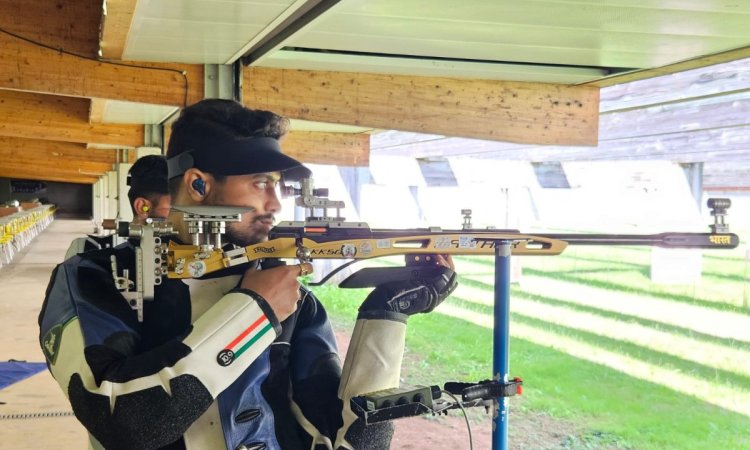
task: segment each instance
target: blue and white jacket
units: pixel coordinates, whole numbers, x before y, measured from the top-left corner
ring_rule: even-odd
[[[342,423],[342,403],[337,396],[341,370],[332,328],[323,307],[313,295],[305,291],[296,312],[280,324],[263,298],[251,291],[238,288],[242,272],[206,279],[184,281],[167,279],[155,287],[155,300],[144,302],[144,319],[142,323],[113,284],[111,256],[115,256],[118,268],[134,268],[134,247],[129,242],[115,248],[84,253],[69,259],[54,269],[39,319],[41,344],[51,372],[69,399],[76,416],[89,432],[91,447],[111,449],[293,449],[330,448]],[[367,448],[387,448],[390,440],[389,430],[356,427],[366,438],[351,437],[350,442],[368,442]]]

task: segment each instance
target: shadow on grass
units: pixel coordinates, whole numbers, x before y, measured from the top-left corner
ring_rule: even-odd
[[[668,324],[653,320],[611,311],[606,309],[572,303],[561,299],[526,292],[514,285],[511,289],[511,300],[516,297],[537,301],[554,306],[562,306],[575,311],[585,312],[620,321],[634,323],[657,330],[671,333],[686,337],[698,339],[732,348],[750,351],[750,343],[729,338],[723,338],[699,332],[689,328]],[[480,289],[492,291],[492,286],[475,280],[461,279],[460,283]],[[492,315],[492,307],[472,303],[469,309],[481,312]]]
[[[562,325],[554,324],[519,314],[512,314],[512,320],[576,339],[602,348],[640,360],[652,365],[672,369],[699,379],[728,385],[750,391],[750,376],[745,376],[685,359],[625,341],[577,329]]]
[[[748,316],[750,316],[750,310],[738,306],[691,297],[686,295],[661,292],[655,292],[629,285],[608,281],[594,280],[581,276],[556,272],[551,272],[530,268],[524,268],[524,274],[526,274],[585,285],[592,287],[614,291],[619,291],[642,296],[660,298],[722,311],[727,311]]]

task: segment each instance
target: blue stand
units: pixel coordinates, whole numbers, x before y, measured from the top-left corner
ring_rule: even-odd
[[[510,285],[511,241],[497,241],[495,255],[495,283],[493,343],[493,379],[505,383],[509,378],[509,357]],[[497,410],[493,419],[492,450],[508,450],[508,397],[499,397]]]

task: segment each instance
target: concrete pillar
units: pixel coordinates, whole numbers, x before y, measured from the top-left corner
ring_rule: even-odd
[[[160,154],[162,149],[165,145],[164,124],[145,124],[144,127],[144,147],[155,148],[160,150],[155,154]],[[137,158],[143,155],[137,153],[136,159]]]
[[[363,185],[372,183],[372,178],[368,167],[338,167],[338,171],[349,194],[352,201],[352,206],[360,217],[361,214],[361,193]]]
[[[102,186],[103,184],[101,176],[92,186],[92,219],[94,223],[97,228],[102,222],[103,215],[102,214]]]
[[[12,199],[11,198],[11,180],[7,178],[0,178],[0,204]]]
[[[703,170],[703,162],[695,162],[693,163],[687,163],[681,164],[688,183],[689,187],[698,207],[698,212],[702,211],[702,192]]]
[[[107,179],[108,192],[107,201],[107,216],[105,216],[105,219],[113,219],[117,217],[118,213],[118,185],[117,172],[114,170],[108,171],[106,175]]]
[[[100,189],[101,219],[103,220],[109,217],[109,204],[108,200],[109,196],[109,188],[108,179],[106,173],[100,178]]]
[[[118,192],[118,206],[119,214],[117,218],[118,221],[124,221],[131,222],[133,218],[133,214],[128,195],[127,195],[130,187],[127,184],[127,176],[128,172],[132,166],[132,164],[126,163],[120,163],[116,165]]]

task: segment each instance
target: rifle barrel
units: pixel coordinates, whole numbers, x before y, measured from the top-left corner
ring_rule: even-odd
[[[731,233],[692,233],[668,232],[658,234],[646,235],[620,234],[533,234],[537,236],[562,240],[571,245],[621,245],[644,246],[656,246],[664,248],[693,248],[716,249],[727,249],[736,248],[739,244],[739,237]]]
[[[657,234],[589,234],[575,233],[571,234],[563,233],[524,233],[515,229],[430,229],[426,228],[410,229],[371,229],[367,227],[355,228],[339,228],[335,229],[319,228],[311,232],[311,228],[299,227],[279,227],[271,231],[271,238],[282,237],[300,237],[304,235],[313,236],[317,242],[334,241],[346,239],[390,239],[421,235],[471,235],[479,237],[483,235],[510,235],[514,234],[554,239],[564,241],[571,245],[610,245],[655,246],[666,248],[686,248],[729,249],[736,248],[739,244],[739,237],[732,233],[704,233],[668,232]]]

